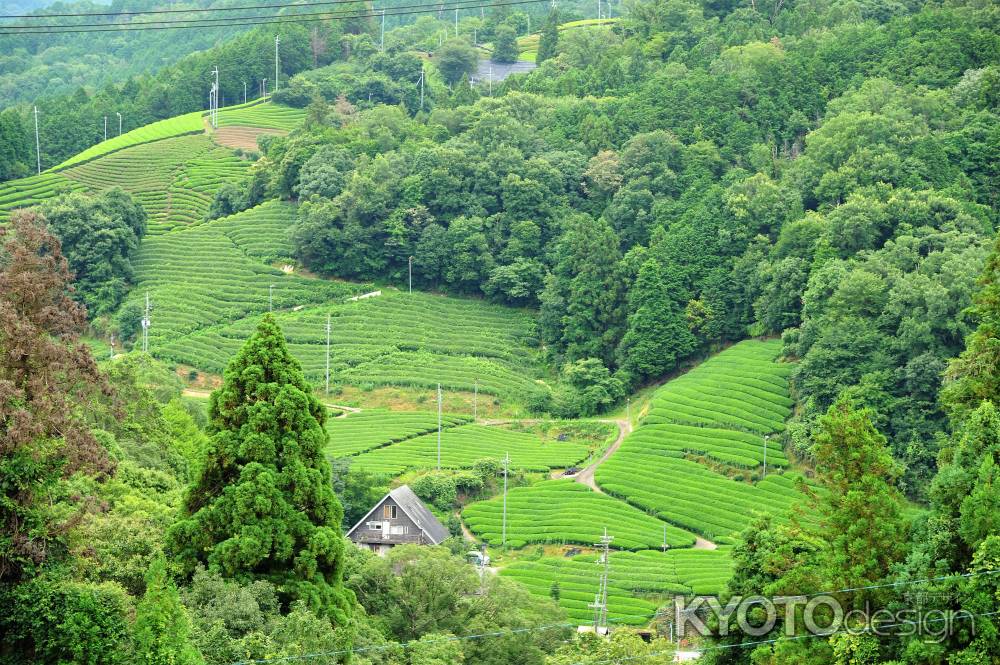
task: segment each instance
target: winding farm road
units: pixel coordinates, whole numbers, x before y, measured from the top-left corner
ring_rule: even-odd
[[[632,431],[631,423],[625,420],[604,420],[603,422],[615,423],[619,429],[619,434],[615,441],[598,460],[589,465],[575,475],[574,480],[587,486],[599,493],[605,493],[599,488],[594,479],[596,469],[614,453],[618,450],[626,435]]]
[[[612,422],[618,425],[619,434],[616,440],[599,459],[586,467],[574,476],[574,480],[587,486],[599,493],[604,494],[603,490],[596,484],[595,475],[597,468],[618,450],[624,439],[633,429],[630,421],[623,420],[606,420],[601,422]],[[718,548],[717,544],[702,537],[695,535],[695,543],[692,549],[713,550]]]

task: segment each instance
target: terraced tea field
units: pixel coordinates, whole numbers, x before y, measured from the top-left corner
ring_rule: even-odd
[[[358,413],[351,413],[345,417],[328,419],[326,425],[330,438],[328,453],[333,457],[341,457],[353,455],[438,430],[437,412],[405,412],[382,410],[365,411]],[[442,428],[449,428],[470,422],[471,417],[446,414],[442,414]]]
[[[219,109],[218,124],[219,128],[237,126],[281,130],[289,132],[299,126],[304,120],[306,116],[305,110],[275,104],[271,102],[266,102]]]
[[[331,369],[335,382],[359,385],[434,388],[439,382],[444,389],[472,391],[477,381],[481,393],[502,396],[521,394],[538,386],[530,377],[540,371],[535,350],[528,346],[533,323],[530,313],[476,301],[418,293],[411,294],[387,290],[378,296],[350,302],[342,298],[327,298],[323,306],[276,314],[294,355],[299,359],[310,381],[319,382],[325,374],[327,314],[331,316]],[[211,372],[220,372],[230,355],[249,335],[256,321],[246,320],[203,331],[172,344],[171,358]],[[274,290],[275,308],[285,310],[311,302],[277,284]],[[225,230],[231,239],[243,241],[237,216],[210,223]],[[200,350],[183,359],[187,345]]]
[[[96,158],[125,148],[188,134],[199,134],[204,132],[203,112],[194,112],[151,123],[101,142],[74,156],[50,170],[57,171],[90,161]],[[117,123],[117,116],[108,119],[110,133],[113,120]]]
[[[684,423],[696,425],[717,426],[765,434],[783,431],[785,419],[790,415],[793,402],[789,395],[787,378],[792,370],[792,365],[773,362],[780,351],[780,339],[764,342],[749,340],[740,343],[707,360],[689,372],[669,382],[654,395],[649,413],[643,420],[644,424],[667,423]]]
[[[543,442],[537,435],[519,432],[495,426],[464,425],[445,430],[441,438],[441,468],[471,468],[476,461],[485,458],[501,459],[506,453],[510,454],[511,468],[529,471],[541,471],[570,466],[586,458],[592,450],[587,442],[571,440],[562,441],[552,440]],[[378,474],[396,476],[408,469],[435,468],[437,464],[437,433],[435,432],[361,454],[355,458],[354,467]]]
[[[665,423],[641,426],[630,438],[634,445],[641,445],[648,451],[659,451],[665,455],[681,456],[686,453],[706,456],[715,461],[739,467],[750,468],[761,466],[764,460],[764,450],[765,439],[759,435],[736,430]],[[769,468],[788,467],[788,461],[777,438],[767,441],[767,463]]]
[[[315,280],[287,274],[253,257],[253,245],[243,249],[227,232],[239,237],[235,228],[223,222],[210,223],[145,238],[134,260],[138,284],[131,294],[130,301],[141,302],[146,292],[150,293],[153,309],[150,336],[151,351],[159,357],[189,364],[200,369],[221,371],[229,358],[248,335],[240,339],[233,339],[222,348],[204,338],[182,336],[205,328],[267,311],[270,284],[274,284],[275,305],[289,307],[295,304],[340,300],[359,291],[363,286]],[[254,220],[254,213],[249,213],[246,220]]]
[[[195,223],[204,218],[214,193],[225,182],[238,179],[249,166],[249,162],[236,158],[231,151],[216,146],[204,135],[195,135],[168,139],[124,149],[88,163],[65,170],[62,175],[78,182],[92,190],[99,191],[117,186],[133,194],[149,214],[148,230],[150,235],[162,233],[176,227]]]
[[[213,221],[212,225],[230,238],[244,253],[267,262],[293,257],[294,250],[290,237],[291,228],[296,220],[296,207],[288,203],[276,200],[267,202],[243,212],[228,217]]]
[[[635,552],[614,552],[609,556],[608,609],[609,622],[620,624],[643,625],[654,615],[659,607],[670,602],[669,595],[678,594],[718,595],[733,571],[729,548],[714,550],[677,549],[665,552],[650,550]],[[571,621],[582,624],[593,621],[593,610],[586,606],[593,601],[598,588],[601,566],[597,564],[597,554],[569,557],[544,557],[536,561],[518,561],[501,570],[500,574],[524,584],[534,595],[550,598],[553,582],[558,583],[559,603]]]
[[[696,542],[693,535],[666,523],[617,499],[595,492],[586,486],[569,479],[558,479],[510,490],[507,497],[507,546],[517,549],[531,543],[577,544],[592,545],[600,539],[604,527],[612,529],[615,539],[612,547],[634,550],[661,547],[665,530],[669,547],[690,547]],[[502,496],[467,506],[461,517],[477,536],[494,545],[502,543]]]
[[[69,179],[60,174],[47,172],[34,176],[0,183],[0,222],[9,218],[10,212],[15,209],[34,206],[67,191],[73,191],[85,189],[85,185]]]
[[[755,484],[734,480],[686,457],[693,454],[730,466],[757,468],[763,461],[764,435],[782,431],[792,403],[786,381],[792,366],[774,362],[780,350],[780,341],[749,341],[735,345],[660,388],[652,399],[650,410],[637,430],[625,440],[619,450],[596,471],[595,478],[601,488],[672,523],[714,539],[731,537],[744,528],[754,514],[767,512],[782,522],[793,506],[805,499],[795,487],[796,473],[772,474]],[[773,471],[789,464],[776,440],[768,443],[768,466]]]

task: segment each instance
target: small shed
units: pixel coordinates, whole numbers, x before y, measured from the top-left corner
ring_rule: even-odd
[[[360,547],[370,550],[382,556],[395,545],[408,544],[438,545],[449,536],[449,532],[407,485],[403,485],[392,490],[386,495],[356,524],[346,534],[349,539]]]

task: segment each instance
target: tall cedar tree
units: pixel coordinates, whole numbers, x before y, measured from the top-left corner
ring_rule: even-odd
[[[673,369],[679,360],[692,352],[697,343],[687,324],[684,313],[669,295],[659,263],[651,258],[642,265],[635,283],[629,293],[631,314],[628,318],[628,326],[618,350],[620,365],[631,372],[637,380],[660,375]]]
[[[901,560],[906,551],[907,527],[902,512],[904,499],[893,483],[900,471],[889,451],[885,437],[872,425],[870,410],[853,408],[846,400],[838,400],[819,421],[821,430],[816,438],[814,449],[818,479],[826,491],[819,501],[821,532],[829,545],[825,558],[823,576],[831,588],[845,588],[879,584],[889,575],[891,566]],[[864,602],[884,600],[878,592],[855,592],[844,600],[856,607],[864,607]]]
[[[332,488],[330,466],[322,453],[329,438],[324,428],[325,410],[304,380],[300,365],[288,352],[282,332],[269,313],[225,371],[224,385],[212,394],[209,409],[211,440],[201,476],[189,490],[181,518],[168,532],[168,546],[188,574],[199,564],[244,583],[263,579],[276,585],[286,605],[300,598],[313,610],[341,626],[347,619],[352,600],[342,586],[344,541],[341,531],[342,508]]]
[[[13,215],[8,226],[0,229],[0,361],[0,553],[0,582],[11,583],[30,575],[60,547],[61,536],[72,522],[52,517],[50,503],[60,479],[80,470],[106,474],[114,469],[111,461],[80,416],[84,404],[99,392],[110,395],[110,386],[103,380],[87,346],[77,340],[86,323],[86,309],[74,301],[69,269],[58,238],[47,230],[44,218],[32,212],[20,211]]]
[[[559,34],[558,29],[558,20],[557,13],[553,11],[550,14],[544,25],[540,35],[538,50],[536,56],[536,63],[540,65],[542,62],[555,56],[557,51]]]
[[[146,592],[137,606],[134,629],[135,661],[138,665],[200,665],[205,662],[190,640],[191,625],[176,588],[168,576],[165,558],[161,554],[151,562],[146,578]]]

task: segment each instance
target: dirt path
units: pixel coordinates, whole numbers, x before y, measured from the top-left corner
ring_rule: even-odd
[[[715,550],[719,547],[714,543],[699,536],[696,536],[696,542],[692,549],[711,550]]]
[[[575,475],[574,480],[583,484],[600,493],[604,494],[593,479],[597,468],[618,450],[626,435],[632,431],[631,423],[625,420],[615,420],[613,421],[601,421],[616,423],[619,429],[619,435],[615,441],[598,460],[589,465]]]

